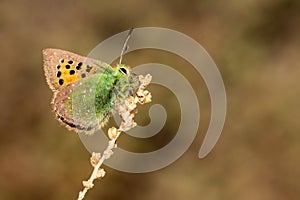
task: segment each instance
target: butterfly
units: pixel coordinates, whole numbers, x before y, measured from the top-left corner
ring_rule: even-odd
[[[70,130],[81,133],[91,134],[105,125],[117,105],[121,104],[127,98],[133,95],[137,90],[139,86],[139,77],[131,71],[129,66],[120,63],[113,67],[106,63],[100,61],[75,54],[64,50],[47,48],[42,51],[43,57],[43,66],[46,80],[50,88],[53,92],[52,105],[58,120]]]

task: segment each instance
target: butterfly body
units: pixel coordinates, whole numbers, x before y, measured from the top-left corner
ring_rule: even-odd
[[[66,125],[69,129],[78,132],[91,133],[100,128],[103,127],[109,118],[110,114],[118,104],[121,104],[123,100],[131,95],[137,90],[139,83],[138,76],[131,72],[129,67],[119,63],[115,68],[105,63],[92,59],[80,56],[66,51],[55,49],[46,49],[43,51],[44,63],[44,70],[48,85],[53,90],[54,94],[52,102],[54,110],[59,121]]]

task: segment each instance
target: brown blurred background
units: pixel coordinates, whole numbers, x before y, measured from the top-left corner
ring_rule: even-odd
[[[105,167],[108,173],[104,179],[95,183],[95,187],[87,194],[87,199],[139,199],[148,200],[152,199],[193,200],[199,199],[214,200],[220,199],[267,200],[285,199],[294,200],[299,199],[300,183],[300,146],[299,103],[300,89],[299,84],[300,68],[299,64],[300,40],[300,2],[295,0],[239,1],[233,0],[218,2],[193,0],[189,1],[140,1],[136,0],[120,1],[80,1],[76,0],[54,1],[34,0],[30,1],[2,0],[0,4],[0,47],[1,68],[0,91],[0,128],[1,132],[0,147],[0,199],[7,200],[51,199],[56,200],[75,199],[82,188],[81,181],[88,178],[91,171],[88,153],[75,133],[69,132],[55,120],[50,104],[52,93],[46,84],[42,68],[41,49],[48,47],[61,48],[85,55],[104,39],[132,27],[158,26],[174,29],[190,36],[203,45],[216,63],[223,77],[228,99],[228,109],[226,122],[221,138],[209,156],[202,160],[198,159],[197,155],[210,119],[210,107],[209,94],[201,77],[195,77],[192,68],[183,60],[166,52],[147,50],[130,54],[124,58],[124,62],[133,66],[148,62],[157,62],[167,64],[181,71],[189,80],[196,91],[201,109],[201,119],[199,132],[191,147],[181,158],[171,165],[161,170],[145,174],[128,174]],[[153,103],[167,104],[168,117],[169,122],[158,136],[145,140],[135,140],[125,135],[121,137],[119,142],[122,147],[134,151],[150,151],[165,145],[176,133],[179,110],[169,107],[178,105],[173,93],[152,85]],[[150,123],[147,114],[138,114],[137,121],[142,124]],[[146,105],[140,113],[146,113],[150,105]]]

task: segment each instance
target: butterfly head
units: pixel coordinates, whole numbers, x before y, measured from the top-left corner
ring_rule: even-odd
[[[127,66],[124,64],[117,64],[116,68],[113,70],[115,70],[115,74],[119,76],[129,76],[131,75],[131,71],[129,66]]]

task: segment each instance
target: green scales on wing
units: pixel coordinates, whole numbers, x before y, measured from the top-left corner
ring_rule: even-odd
[[[98,129],[105,125],[109,118],[110,114],[118,104],[122,104],[123,100],[135,93],[138,88],[139,84],[138,76],[131,72],[128,67],[122,64],[119,64],[114,68],[107,64],[101,62],[102,73],[96,73],[66,86],[61,89],[54,98],[53,102],[55,107],[54,109],[57,114],[59,119],[71,129],[74,129],[78,132],[90,132]]]

